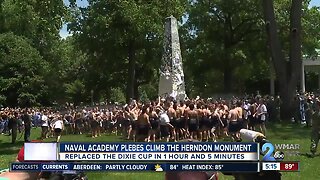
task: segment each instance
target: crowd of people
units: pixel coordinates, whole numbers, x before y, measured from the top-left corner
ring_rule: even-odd
[[[238,98],[234,97],[228,100],[224,99],[202,99],[199,97],[178,102],[171,98],[163,99],[158,98],[156,101],[144,102],[144,103],[133,100],[130,104],[121,105],[115,104],[110,104],[103,106],[76,108],[70,108],[59,110],[51,108],[29,108],[25,109],[15,108],[2,108],[0,112],[0,133],[12,135],[12,143],[16,142],[18,132],[23,132],[24,136],[24,141],[30,141],[30,133],[32,128],[41,128],[41,134],[40,139],[44,139],[55,136],[57,142],[59,141],[62,133],[69,134],[79,134],[86,133],[90,134],[92,138],[97,138],[103,133],[109,134],[114,133],[128,140],[152,142],[159,141],[177,141],[188,138],[203,141],[216,141],[220,137],[229,137],[236,141],[240,140],[239,131],[243,128],[259,131],[267,136],[266,127],[266,121],[280,121],[280,107],[281,101],[279,97],[267,96],[263,97],[259,95],[245,98]],[[297,94],[296,101],[297,106],[296,113],[293,113],[292,120],[301,122],[301,124],[311,125],[310,111],[314,98],[312,94]]]
[[[74,134],[91,133],[92,138],[96,138],[103,133],[121,135],[126,139],[131,139],[135,141],[154,141],[158,140],[169,141],[176,141],[186,138],[197,139],[201,141],[217,141],[217,138],[223,136],[232,138],[235,140],[239,139],[239,132],[240,128],[255,129],[266,135],[266,128],[265,123],[268,119],[272,121],[280,120],[280,101],[279,97],[274,98],[270,96],[263,97],[257,96],[248,98],[216,99],[209,98],[207,99],[196,98],[178,102],[168,98],[144,103],[133,100],[130,104],[122,105],[110,104],[103,106],[76,108],[70,108],[58,111],[52,108],[30,108],[26,109],[14,108],[2,108],[0,112],[0,133],[12,134],[12,144],[17,140],[17,132],[24,132],[24,140],[29,141],[31,128],[41,127],[41,139],[55,136],[58,142],[62,132],[69,134]],[[301,117],[305,114],[300,111]],[[302,118],[302,122],[307,120]]]

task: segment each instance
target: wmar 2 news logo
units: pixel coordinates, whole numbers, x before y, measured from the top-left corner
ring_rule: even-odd
[[[299,155],[300,144],[277,144],[265,143],[262,147],[262,153],[264,154],[263,161],[281,161],[285,158],[285,154],[287,156],[295,156]]]

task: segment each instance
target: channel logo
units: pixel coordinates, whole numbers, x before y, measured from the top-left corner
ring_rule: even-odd
[[[276,151],[275,153],[275,149],[273,145],[274,144],[269,143],[265,143],[262,147],[262,153],[264,154],[263,161],[282,161],[284,158],[284,153],[281,151]]]

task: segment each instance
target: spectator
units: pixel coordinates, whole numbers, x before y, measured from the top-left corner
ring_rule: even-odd
[[[42,128],[41,134],[41,138],[42,140],[48,137],[47,136],[49,126],[48,117],[46,112],[44,112],[44,113],[41,117],[41,130]]]
[[[306,124],[305,109],[305,98],[303,94],[302,93],[299,97],[299,106],[300,116],[301,124],[304,125]]]
[[[264,105],[264,101],[263,99],[259,99],[259,104],[257,108],[257,113],[256,111],[255,117],[257,118],[257,122],[259,126],[260,130],[260,132],[264,134],[265,136],[266,134],[266,128],[265,124],[267,116],[267,108],[265,104]]]
[[[61,137],[61,133],[64,128],[63,121],[62,122],[62,118],[59,114],[54,121],[53,124],[53,128],[51,129],[53,129],[56,140],[56,142],[59,142]]]
[[[16,141],[17,136],[18,124],[18,120],[19,116],[18,112],[14,112],[14,114],[10,119],[9,117],[9,121],[8,126],[10,130],[11,128],[12,143],[13,145]]]
[[[21,118],[24,123],[24,140],[25,142],[29,142],[30,141],[31,129],[31,119],[30,115],[29,115],[27,110],[25,110],[24,109],[23,114]]]

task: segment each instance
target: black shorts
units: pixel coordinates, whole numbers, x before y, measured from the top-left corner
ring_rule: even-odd
[[[242,118],[238,119],[238,122],[241,128],[241,130],[244,126],[244,122]]]
[[[185,123],[184,125],[185,121],[185,120],[181,118],[177,118],[176,121],[176,125],[177,123],[176,128],[180,129],[185,128]]]
[[[220,123],[219,118],[217,117],[211,117],[210,120],[211,125],[210,126],[211,128],[215,127],[219,127]]]
[[[212,123],[211,125],[211,120],[207,117],[203,117],[201,122],[203,123],[200,123],[200,127],[203,128],[213,128],[211,127]]]
[[[260,119],[257,119],[257,125],[260,125],[265,123],[265,121]]]
[[[246,128],[247,124],[248,126],[249,120],[250,119],[244,119],[243,117],[243,121],[242,126],[244,128]]]
[[[141,126],[140,125],[137,129],[137,135],[146,135],[146,137],[149,133],[149,126],[145,125]]]
[[[266,121],[262,121],[260,116],[253,118],[253,122],[252,125],[255,126],[261,124],[262,124]]]
[[[248,117],[248,122],[249,120],[248,125],[251,126],[255,126],[256,124],[256,118],[251,115],[249,116]]]
[[[228,125],[228,120],[224,118],[222,120],[223,124],[223,128],[226,128]]]
[[[56,133],[61,133],[62,131],[63,130],[59,128],[55,128],[54,131]]]
[[[131,120],[130,122],[131,128],[132,126],[132,130],[136,130],[136,125],[135,120]]]
[[[177,127],[177,125],[176,118],[171,118],[170,120],[170,124],[175,127]]]
[[[124,119],[121,121],[121,125],[122,123],[124,127],[128,127],[130,124],[130,119]]]
[[[198,130],[198,127],[196,123],[190,123],[189,126],[189,130],[190,132],[194,132]]]
[[[97,128],[99,126],[99,122],[96,121],[92,121],[91,124],[92,129],[93,128]]]
[[[235,133],[241,130],[242,128],[242,126],[240,122],[236,121],[230,121],[228,129],[229,132],[234,133]]]
[[[112,124],[110,120],[106,120],[108,121],[103,121],[103,127],[106,129],[111,129],[112,128]]]
[[[150,123],[153,130],[156,130],[158,128],[159,124],[158,120],[151,120]]]
[[[162,137],[166,137],[170,135],[169,131],[169,127],[166,125],[160,125],[161,138]]]
[[[76,127],[80,128],[83,127],[83,122],[80,120],[76,120],[75,123]]]

